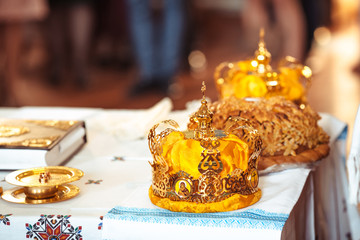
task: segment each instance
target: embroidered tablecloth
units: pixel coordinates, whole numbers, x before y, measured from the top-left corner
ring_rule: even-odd
[[[154,239],[156,238],[164,239],[171,235],[171,239],[184,239],[184,234],[175,234],[176,232],[183,233],[192,238],[213,239],[225,238],[235,236],[240,236],[255,239],[280,239],[282,231],[291,211],[298,200],[301,192],[309,175],[310,169],[294,169],[260,177],[260,186],[263,194],[259,202],[247,208],[240,210],[222,213],[192,214],[194,213],[177,213],[161,209],[151,204],[148,198],[147,191],[150,184],[146,185],[142,184],[137,186],[132,195],[123,201],[104,216],[104,220],[103,239]],[[141,228],[141,232],[136,230]]]
[[[166,223],[166,229],[173,230],[172,238],[191,236],[214,236],[221,233],[221,236],[232,236],[240,233],[254,238],[264,236],[268,239],[278,239],[282,236],[292,236],[296,232],[306,229],[302,236],[314,236],[314,213],[312,176],[309,169],[293,169],[274,174],[267,175],[260,178],[260,187],[263,193],[261,200],[249,208],[225,214],[213,214],[199,215],[177,214],[155,207],[147,197],[148,189],[151,183],[151,169],[148,162],[151,158],[146,139],[131,139],[130,135],[122,139],[113,129],[104,127],[107,118],[128,124],[133,117],[149,120],[148,125],[161,119],[145,118],[150,113],[162,117],[166,115],[161,109],[170,110],[158,106],[151,109],[143,110],[112,110],[77,108],[45,108],[29,107],[13,109],[0,109],[0,117],[32,118],[45,119],[77,119],[86,120],[88,141],[81,151],[65,165],[81,169],[85,174],[83,178],[73,184],[79,187],[81,191],[79,195],[72,199],[52,204],[32,205],[25,205],[10,203],[0,199],[0,239],[46,239],[50,236],[56,236],[60,239],[138,239],[158,236],[151,226],[159,225],[161,229]],[[191,111],[170,112],[170,118],[178,120],[187,118]],[[14,187],[5,182],[4,178],[11,171],[0,171],[0,186],[7,190]],[[299,216],[303,216],[303,224],[293,225],[299,220]],[[126,156],[124,160],[113,156]],[[162,106],[168,106],[169,102],[165,101]],[[127,129],[119,124],[118,129]],[[297,231],[296,226],[305,226]]]

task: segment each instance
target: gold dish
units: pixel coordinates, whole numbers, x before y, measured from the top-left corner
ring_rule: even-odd
[[[29,198],[36,200],[42,200],[55,197],[59,192],[62,185],[78,180],[85,174],[80,170],[73,168],[61,166],[50,166],[48,167],[41,167],[15,171],[7,175],[5,179],[8,183],[18,186],[22,187],[22,192]]]
[[[25,194],[24,188],[20,187],[15,188],[5,191],[4,192],[1,197],[5,200],[9,202],[15,203],[26,204],[40,204],[53,203],[67,200],[74,197],[79,194],[80,190],[77,186],[68,184],[63,184],[65,185],[58,186],[57,190],[53,196],[48,198],[36,199],[29,197]]]

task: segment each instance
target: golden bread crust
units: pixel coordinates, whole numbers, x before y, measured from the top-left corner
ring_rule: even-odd
[[[258,170],[264,170],[270,167],[275,165],[286,164],[293,164],[312,163],[324,158],[329,154],[330,148],[327,144],[321,144],[313,149],[309,149],[304,151],[300,153],[295,156],[286,156],[282,155],[268,156],[267,157],[261,156],[261,157],[258,163]]]
[[[250,124],[259,131],[263,144],[263,148],[259,162],[259,171],[270,166],[286,163],[308,163],[313,162],[325,157],[329,152],[329,137],[322,128],[318,126],[317,122],[321,117],[308,105],[303,109],[294,103],[282,97],[273,97],[269,99],[265,99],[261,98],[250,101],[243,99],[238,99],[230,97],[210,104],[210,108],[213,113],[213,126],[218,129],[224,129],[226,121],[229,117],[241,117],[249,120]]]

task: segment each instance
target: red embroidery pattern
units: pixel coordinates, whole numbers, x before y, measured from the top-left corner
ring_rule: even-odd
[[[55,215],[41,215],[37,222],[32,225],[26,222],[26,229],[28,230],[26,234],[26,238],[32,238],[38,240],[82,240],[81,232],[82,228],[81,226],[74,228],[68,219],[72,216],[70,215],[57,215],[55,218]]]
[[[102,221],[98,224],[98,230],[102,230],[103,222],[103,216],[100,216],[100,220]]]
[[[10,225],[10,221],[8,217],[12,215],[13,214],[6,214],[4,215],[0,214],[0,224],[1,222],[6,225]]]

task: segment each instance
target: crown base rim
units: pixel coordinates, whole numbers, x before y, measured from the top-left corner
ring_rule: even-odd
[[[222,201],[218,202],[205,203],[201,203],[182,201],[175,201],[168,199],[170,198],[165,198],[154,195],[153,191],[150,185],[149,192],[149,197],[152,203],[157,206],[174,212],[204,213],[219,212],[224,212],[236,210],[250,206],[254,204],[260,200],[262,193],[260,189],[253,193],[249,195],[236,194]]]

